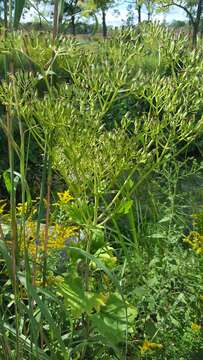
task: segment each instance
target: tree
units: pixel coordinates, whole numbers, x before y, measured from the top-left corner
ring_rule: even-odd
[[[193,47],[195,47],[197,42],[197,36],[200,29],[200,27],[203,11],[203,0],[161,0],[160,3],[162,9],[165,8],[170,8],[171,6],[175,6],[180,8],[185,11],[186,14],[189,19],[190,24],[192,28],[192,41]]]
[[[97,10],[101,10],[102,16],[102,27],[103,37],[106,38],[107,36],[107,31],[106,16],[106,12],[109,8],[114,2],[114,0],[94,0],[94,2],[96,6]]]
[[[155,1],[153,0],[136,0],[135,3],[135,10],[137,11],[138,23],[138,24],[142,22],[142,13],[143,5],[146,8],[147,12],[147,20],[150,21],[155,8]]]
[[[135,5],[135,9],[137,10],[138,16],[138,24],[141,23],[141,13],[143,2],[142,0],[136,0]]]
[[[12,28],[16,29],[18,28],[20,21],[21,18],[26,5],[26,0],[0,0],[0,18],[1,18],[3,14],[4,24],[5,29],[11,28],[9,29],[11,30]]]
[[[186,21],[180,20],[173,20],[171,24],[170,23],[170,27],[171,27],[175,29],[179,29],[187,26],[187,25]]]
[[[106,16],[106,12],[108,8],[109,2],[108,4],[108,0],[94,0],[95,5],[97,10],[101,10],[102,16],[102,27],[103,37],[106,38],[107,36],[107,31]]]
[[[64,12],[63,10],[64,15],[70,16],[71,20],[72,35],[73,34],[75,37],[76,33],[75,18],[76,14],[78,14],[81,10],[80,6],[79,5],[79,1],[77,0],[65,0],[64,3]]]
[[[154,14],[155,8],[156,5],[154,0],[145,0],[144,3],[145,6],[147,11],[147,21],[151,21],[152,16],[153,12]]]
[[[54,8],[55,8],[54,12],[52,15],[55,13],[55,16],[57,13],[59,14],[56,16],[55,17],[55,21],[55,23],[57,19],[56,18],[57,16],[58,18],[58,23],[59,29],[64,29],[65,25],[65,22],[63,22],[64,17],[66,18],[70,18],[71,26],[71,31],[74,36],[76,35],[76,27],[75,20],[76,14],[80,13],[81,12],[81,8],[79,5],[79,0],[61,0],[60,8],[59,11],[56,11],[58,6],[59,1],[57,0],[45,0],[44,2],[50,1],[51,6],[52,5],[54,4]]]
[[[127,16],[126,25],[129,26],[133,26],[135,21],[135,17],[133,6],[134,5],[130,4],[127,6],[128,15]]]

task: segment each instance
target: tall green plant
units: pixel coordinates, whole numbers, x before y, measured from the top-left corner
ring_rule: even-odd
[[[137,315],[136,303],[144,286],[148,261],[158,250],[160,257],[169,242],[168,238],[174,235],[173,223],[175,216],[176,180],[168,182],[167,193],[170,197],[171,219],[160,222],[168,231],[164,246],[157,246],[156,232],[150,233],[150,221],[159,222],[162,210],[154,190],[156,180],[162,187],[171,173],[166,172],[177,162],[176,173],[180,170],[177,160],[186,159],[190,146],[202,132],[202,115],[198,113],[202,105],[197,86],[202,68],[202,59],[195,54],[187,52],[181,39],[176,44],[162,28],[152,25],[148,30],[143,29],[143,46],[139,46],[139,41],[134,31],[118,34],[100,47],[100,43],[89,46],[80,45],[77,41],[64,39],[47,35],[31,34],[26,38],[14,33],[11,43],[6,39],[5,48],[23,67],[25,59],[32,65],[32,72],[15,72],[0,86],[0,99],[3,106],[9,110],[10,118],[19,128],[19,138],[14,136],[5,122],[5,112],[1,118],[1,125],[9,139],[10,149],[19,160],[22,209],[18,217],[20,224],[18,241],[25,244],[17,256],[13,247],[13,256],[17,257],[14,277],[13,260],[7,243],[0,241],[0,247],[4,263],[7,269],[6,278],[15,279],[18,288],[11,291],[9,282],[5,282],[1,312],[6,314],[0,324],[3,337],[4,351],[9,347],[13,350],[16,358],[25,357],[36,359],[92,358],[96,360],[100,354],[108,359],[112,356],[122,359],[141,357],[138,345],[145,348],[142,339],[146,334],[142,324],[143,314]],[[38,146],[43,159],[40,174],[41,189],[39,201],[30,213],[31,202],[27,193],[27,174],[31,165],[30,152],[26,153],[27,134]],[[157,60],[154,64],[154,75],[151,70],[143,72],[143,67],[135,68],[134,60],[146,58],[145,50],[152,51]],[[75,226],[75,235],[62,238],[61,232],[55,233],[55,228],[63,230],[66,236],[67,226]],[[16,325],[13,320],[14,310],[6,305],[14,298],[17,305],[15,311],[17,318]],[[186,55],[180,71],[178,59],[182,50]],[[57,194],[59,173],[65,190]],[[158,37],[166,45],[159,49]],[[136,329],[136,323],[141,324],[142,334]],[[134,284],[135,292],[128,288]],[[152,246],[146,246],[149,238]],[[12,173],[17,174],[13,166]],[[63,248],[59,247],[63,239]],[[154,36],[149,36],[149,29]]]
[[[22,14],[26,4],[26,0],[15,0],[14,14],[13,25],[14,29],[17,29],[19,25]]]

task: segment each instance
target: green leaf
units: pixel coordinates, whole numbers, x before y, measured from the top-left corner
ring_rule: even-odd
[[[3,177],[6,188],[9,193],[11,193],[12,187],[10,173],[11,175],[11,171],[12,170],[8,169],[3,172]],[[14,192],[16,192],[19,181],[20,179],[21,181],[21,174],[19,172],[15,171],[12,173],[15,175],[14,180]],[[27,199],[28,205],[31,205],[32,200],[29,188],[27,181],[25,181],[25,187]]]
[[[98,293],[89,292],[85,292],[82,285],[81,279],[77,278],[69,278],[67,283],[62,283],[58,285],[59,292],[63,295],[66,307],[70,307],[73,317],[78,318],[84,313],[86,313],[90,315],[93,309],[100,311],[101,307],[105,305],[106,301],[106,297],[104,294]]]
[[[19,25],[20,21],[23,11],[23,8],[24,10],[26,0],[15,0],[15,4],[14,17],[14,25],[13,23],[14,29],[17,29]]]
[[[140,286],[138,287],[137,287],[132,291],[133,295],[137,298],[135,299],[141,300],[143,296],[145,296],[147,293],[147,291],[145,287],[144,286]]]
[[[157,330],[157,329],[154,322],[150,319],[146,321],[145,326],[145,331],[148,337],[152,338],[156,332]]]
[[[126,322],[126,314],[125,310],[121,296],[117,293],[113,293],[115,294],[110,295],[106,304],[106,306],[103,310],[106,320],[109,324],[110,326],[116,330],[123,331],[123,333],[126,329],[127,323],[128,321],[128,325],[132,325],[136,316],[137,316],[137,309],[133,306],[127,303],[127,310],[128,318]]]
[[[101,309],[100,313],[96,314],[93,314],[91,318],[94,325],[105,340],[105,342],[115,347],[121,342],[125,341],[125,336],[127,327],[128,327],[128,331],[133,329],[134,320],[137,314],[137,309],[133,306],[127,303],[128,323],[126,320],[126,311],[123,305],[123,301],[121,297],[118,293],[110,295],[106,303],[106,306]]]
[[[168,215],[163,217],[159,222],[160,223],[168,222],[171,221],[172,217],[172,214],[170,214]]]
[[[118,210],[117,208],[117,213],[122,214],[128,214],[128,213],[131,208],[133,204],[133,200],[131,199],[127,200],[122,200],[120,204],[119,205]]]
[[[94,255],[97,258],[106,266],[110,269],[114,269],[117,262],[117,257],[113,255],[113,248],[109,246],[105,246],[105,247],[98,249]],[[96,268],[96,264],[95,262],[91,262],[91,265]]]
[[[79,278],[75,278],[73,279],[68,279],[68,283],[63,283],[58,285],[59,290],[62,295],[63,295],[66,307],[70,307],[72,315],[76,318],[80,317],[82,313],[90,313],[92,304],[91,303],[90,299],[88,297],[85,293],[83,289],[81,280]]]
[[[5,172],[4,170],[3,177],[6,188],[9,193],[11,193],[12,188],[11,186],[11,182],[10,175],[7,169]]]
[[[104,246],[105,244],[104,232],[103,229],[97,228],[95,228],[94,230],[93,228],[92,241],[93,252],[96,251]]]
[[[125,340],[123,336],[123,333],[118,328],[116,332],[116,330],[112,328],[111,324],[107,323],[106,322],[104,317],[103,314],[94,314],[91,318],[93,325],[99,332],[103,339],[102,339],[106,344],[111,346],[112,348],[116,349],[119,342],[121,342]]]

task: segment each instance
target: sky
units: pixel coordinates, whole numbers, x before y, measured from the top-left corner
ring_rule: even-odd
[[[155,21],[158,21],[163,22],[164,20],[168,23],[172,22],[174,20],[186,20],[185,12],[180,9],[176,7],[173,7],[168,13],[162,14],[164,13],[154,14],[152,18],[154,22]],[[109,10],[106,17],[107,23],[108,25],[119,26],[123,25],[125,22],[127,18],[128,11],[127,10],[127,6],[121,5],[118,9],[120,13],[119,15],[114,15],[116,14],[112,11],[114,10]],[[147,12],[143,8],[142,17],[143,20],[147,20]],[[137,16],[135,11],[135,24],[137,21]]]
[[[128,12],[127,7],[127,1],[121,5],[116,6],[115,8],[119,12],[115,13],[114,9],[109,9],[107,12],[106,17],[106,21],[108,26],[114,26],[112,27],[119,26],[117,27],[124,25],[127,19]],[[168,23],[172,22],[174,20],[186,20],[185,12],[183,11],[177,7],[172,7],[169,12],[164,14],[163,13],[155,14],[153,15],[152,20],[161,22],[165,21]],[[32,21],[37,18],[37,13],[32,8],[26,16],[26,21]],[[43,11],[44,9],[47,16],[50,12],[50,6],[43,5],[44,6],[40,9]],[[147,13],[143,8],[142,16],[142,20],[148,19],[147,18]],[[134,13],[135,14],[134,18],[135,24],[137,21],[137,16],[135,10]],[[98,18],[101,23],[101,17],[102,16],[98,15]]]

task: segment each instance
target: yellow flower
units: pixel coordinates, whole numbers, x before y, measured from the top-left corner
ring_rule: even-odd
[[[71,196],[69,191],[67,190],[63,192],[59,192],[57,193],[59,200],[59,205],[63,205],[68,203],[69,201],[73,200],[73,197]]]
[[[0,200],[0,214],[1,216],[4,212],[4,209],[6,205],[6,204],[5,200]]]
[[[140,348],[141,353],[142,355],[145,351],[152,350],[162,349],[163,347],[163,345],[162,344],[158,344],[153,342],[149,342],[149,341],[145,339],[143,344]]]
[[[190,232],[189,236],[184,239],[183,241],[186,243],[188,243],[197,254],[202,254],[203,252],[203,236],[201,236],[198,232],[194,231]]]
[[[200,295],[199,297],[202,302],[203,300],[203,295]]]
[[[18,203],[16,207],[17,216],[18,215],[20,215],[21,217],[22,214],[27,212],[28,206],[27,202],[25,202],[24,205],[22,203]]]
[[[201,325],[194,323],[192,323],[191,328],[193,331],[200,331],[201,327]]]
[[[202,254],[203,252],[203,247],[199,247],[195,249],[195,252],[198,254]]]
[[[56,224],[52,232],[49,237],[48,246],[49,249],[60,249],[64,247],[65,245],[65,243],[68,239],[69,238],[75,234],[78,229],[77,227],[73,226],[69,226],[67,227],[62,225]]]
[[[56,224],[54,226],[50,226],[48,230],[48,240],[47,247],[48,251],[55,249],[60,249],[64,248],[69,238],[76,234],[78,228],[74,226],[67,226]],[[26,244],[28,252],[33,256],[39,256],[43,253],[45,246],[45,225],[41,223],[39,237],[40,238],[36,239],[36,223],[30,219],[26,222]],[[24,244],[21,244],[21,252],[25,251],[24,250]]]

